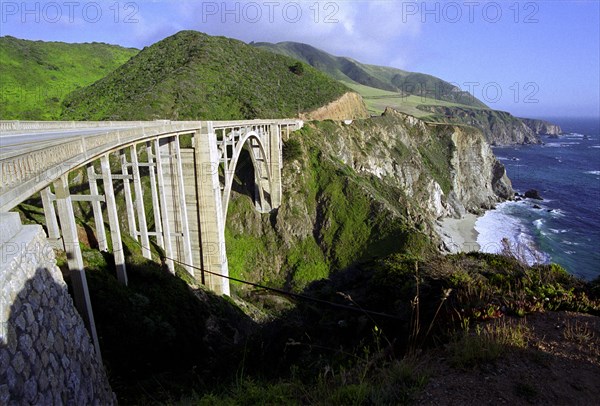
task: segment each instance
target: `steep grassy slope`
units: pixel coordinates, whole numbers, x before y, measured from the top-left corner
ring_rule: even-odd
[[[485,104],[473,97],[469,93],[460,91],[456,86],[430,75],[406,71],[394,68],[364,64],[349,58],[334,56],[316,48],[306,44],[291,42],[281,42],[276,44],[266,43],[255,43],[254,46],[266,49],[279,54],[290,56],[307,63],[341,81],[345,81],[383,90],[399,93],[403,95],[413,95],[426,98],[481,108],[488,108]],[[401,104],[394,107],[401,109]]]
[[[139,52],[138,50],[100,43],[72,44],[56,42],[29,41],[6,36],[0,38],[0,119],[43,120],[57,119],[61,111],[61,101],[72,91],[80,87],[86,86],[100,79],[124,63]]]
[[[447,107],[458,107],[467,108],[467,106],[456,103],[433,99],[422,96],[412,95],[389,91],[363,85],[352,82],[343,82],[351,89],[360,94],[363,98],[370,113],[374,115],[378,115],[384,112],[386,108],[390,107],[394,109],[413,116],[430,121],[433,121],[431,112],[418,108],[423,105],[437,105]],[[481,109],[473,107],[473,110],[480,110],[487,111],[488,109]]]
[[[213,37],[195,31],[183,31],[145,49],[110,75],[88,87],[76,91],[66,99],[63,118],[83,120],[162,119],[235,119],[293,117],[300,112],[317,108],[337,98],[348,91],[346,87],[310,66],[300,65],[293,59],[252,47],[240,41],[221,37]]]

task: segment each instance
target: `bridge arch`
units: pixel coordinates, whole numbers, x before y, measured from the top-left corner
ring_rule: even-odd
[[[222,201],[224,218],[226,221],[229,203],[231,196],[231,191],[239,159],[244,148],[248,150],[254,168],[255,180],[255,203],[261,212],[269,211],[272,207],[270,191],[273,187],[272,183],[271,168],[267,163],[268,157],[264,143],[257,131],[251,130],[241,136],[234,146],[231,160],[225,164],[224,172],[225,178]],[[263,183],[267,182],[269,189],[265,190]]]

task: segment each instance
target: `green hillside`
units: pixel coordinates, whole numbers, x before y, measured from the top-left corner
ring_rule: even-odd
[[[470,109],[474,111],[479,110],[489,111],[490,110],[476,107],[470,107],[457,103],[434,99],[422,96],[404,94],[371,87],[351,82],[343,82],[350,88],[362,96],[368,109],[371,114],[378,115],[383,113],[387,107],[391,107],[397,110],[410,115],[430,121],[439,121],[433,114],[422,106],[439,106],[449,108],[455,108]]]
[[[410,72],[394,68],[364,64],[350,58],[333,56],[323,51],[306,44],[291,42],[281,42],[276,44],[268,43],[255,43],[254,46],[287,56],[293,57],[311,65],[340,81],[352,83],[386,91],[396,93],[396,99],[392,105],[399,110],[403,110],[402,98],[411,95],[426,99],[427,104],[435,100],[480,108],[488,108],[485,104],[472,96],[468,92],[464,92],[455,86],[436,77],[426,74]],[[369,100],[369,92],[363,92],[358,88],[362,96]]]
[[[183,31],[145,49],[111,74],[90,86],[72,93],[65,101],[63,115],[65,119],[89,120],[164,119],[236,119],[292,117],[303,111],[314,109],[334,100],[349,90],[344,85],[313,68],[290,58],[252,47],[240,41],[222,37],[213,37],[194,31]]]
[[[80,87],[86,86],[100,79],[127,61],[140,51],[134,49],[100,43],[71,44],[55,42],[29,41],[6,36],[0,38],[0,119],[44,120],[55,119],[60,116],[62,100],[72,91]]]

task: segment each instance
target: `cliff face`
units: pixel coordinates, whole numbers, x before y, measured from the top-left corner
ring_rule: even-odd
[[[521,118],[520,120],[526,125],[536,134],[541,135],[545,135],[558,136],[562,134],[562,130],[560,126],[547,121],[535,119]]]
[[[442,124],[429,124],[413,117],[388,109],[381,117],[355,121],[349,125],[332,121],[308,123],[301,131],[293,133],[284,146],[283,203],[276,213],[262,216],[253,211],[251,193],[233,195],[229,208],[226,236],[230,272],[234,275],[267,280],[295,286],[326,276],[333,270],[341,269],[366,256],[384,255],[393,252],[414,252],[431,242],[434,248],[439,240],[434,225],[436,219],[447,216],[461,216],[465,211],[478,212],[513,194],[503,166],[495,158],[482,133],[478,129]],[[260,274],[248,275],[248,270],[257,270]]]
[[[308,113],[300,114],[300,118],[304,120],[345,120],[366,118],[370,117],[368,111],[361,96],[353,92],[347,92],[338,99],[328,104]]]
[[[540,144],[541,140],[537,133],[522,120],[513,116],[509,113],[495,110],[477,109],[458,107],[434,106],[419,106],[420,109],[434,113],[430,118],[434,121],[447,123],[464,124],[475,127],[481,130],[488,142],[492,145],[533,144]]]
[[[506,174],[505,168],[495,157],[490,147],[481,133],[470,128],[456,126],[451,138],[455,146],[452,158],[451,165],[453,172],[451,197],[455,197],[464,207],[468,212],[479,213],[483,207],[484,209],[492,208],[499,199],[509,199],[513,197],[512,185]],[[462,213],[460,205],[454,214]]]

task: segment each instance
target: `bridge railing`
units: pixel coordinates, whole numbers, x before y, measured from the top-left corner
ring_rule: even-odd
[[[144,127],[160,125],[198,123],[198,121],[177,121],[165,120],[143,121],[32,121],[10,120],[0,120],[0,132],[6,133],[9,132],[34,131],[55,130],[82,129],[86,128],[137,127]],[[252,125],[258,122],[265,122],[265,120],[256,119],[258,120],[219,121],[213,121],[215,128],[225,128],[230,127]],[[272,123],[282,125],[299,125],[301,128],[301,120],[287,119],[272,120]]]
[[[149,138],[156,138],[166,134],[193,132],[199,130],[202,122],[178,122],[167,124],[159,125],[155,124],[126,129],[121,129],[101,134],[69,138],[62,142],[54,142],[48,146],[31,147],[30,150],[12,152],[0,155],[0,211],[8,211],[64,174],[106,153]]]
[[[170,124],[170,120],[140,121],[31,121],[9,120],[4,120],[0,122],[0,131],[5,132],[35,131],[54,130],[78,129],[89,128],[100,128],[123,127],[139,127]]]

